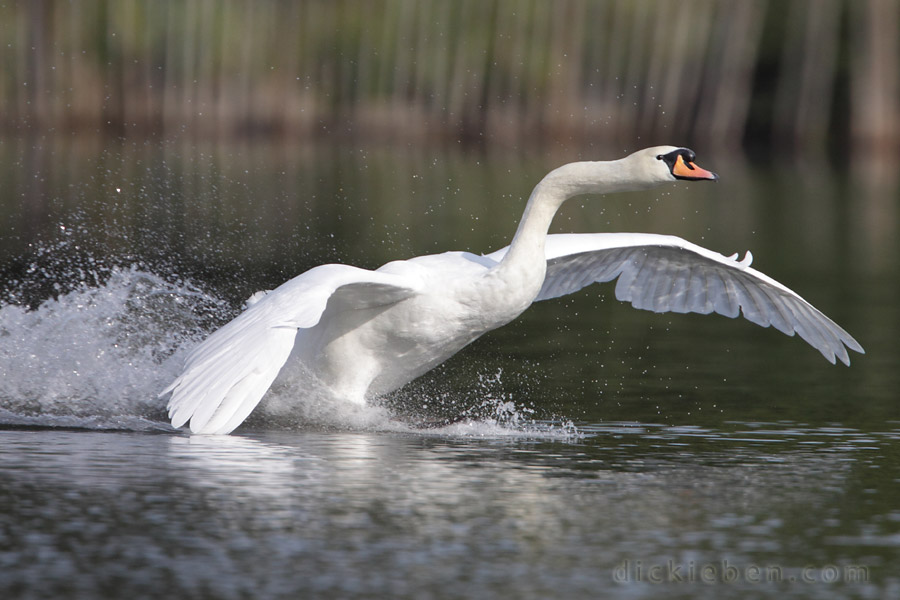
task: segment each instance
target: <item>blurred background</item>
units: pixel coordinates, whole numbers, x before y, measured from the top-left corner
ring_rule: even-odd
[[[0,5],[0,124],[7,135],[92,132],[123,136],[191,135],[196,137],[365,138],[489,143],[518,147],[554,140],[593,140],[614,147],[640,140],[676,139],[700,146],[805,152],[896,151],[900,145],[900,5],[894,0],[696,0],[686,3],[645,0],[502,0],[242,1],[34,0]]]

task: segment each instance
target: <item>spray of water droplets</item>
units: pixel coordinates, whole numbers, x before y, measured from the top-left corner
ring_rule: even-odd
[[[9,280],[0,298],[0,425],[170,431],[163,399],[157,395],[178,373],[188,352],[209,333],[235,315],[239,308],[199,285],[172,275],[161,275],[147,266],[126,265],[76,254],[66,237],[51,247],[39,248],[19,278]],[[578,436],[577,428],[564,420],[538,421],[535,409],[518,404],[511,393],[503,390],[500,369],[492,373],[472,373],[460,387],[416,382],[372,406],[361,407],[334,401],[334,397],[309,377],[274,387],[247,421],[247,429],[292,429],[305,427],[400,431],[424,431],[442,435],[528,435],[562,437]]]

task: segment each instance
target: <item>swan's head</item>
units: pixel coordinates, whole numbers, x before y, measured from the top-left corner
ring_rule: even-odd
[[[717,180],[717,175],[696,165],[694,152],[688,148],[669,146],[656,146],[635,152],[619,160],[592,162],[588,161],[566,164],[548,174],[536,188],[535,192],[554,190],[554,195],[561,202],[568,198],[582,194],[598,193],[602,194],[628,191],[647,190],[663,184],[684,180],[690,181]]]
[[[719,177],[714,173],[702,168],[695,164],[696,154],[688,148],[668,146],[657,146],[638,151],[625,158],[629,162],[634,162],[635,166],[640,165],[640,169],[648,180],[652,180],[658,183],[672,182],[677,180],[698,181],[710,180],[715,182]]]

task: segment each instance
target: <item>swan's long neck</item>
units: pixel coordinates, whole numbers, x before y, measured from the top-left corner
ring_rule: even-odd
[[[522,218],[507,254],[497,269],[514,273],[531,273],[538,275],[542,284],[546,266],[544,251],[546,237],[553,218],[560,207],[567,199],[584,194],[600,194],[631,190],[645,189],[659,184],[642,174],[634,172],[634,166],[626,158],[614,161],[598,162],[579,162],[567,164],[552,171],[536,186],[529,199]]]

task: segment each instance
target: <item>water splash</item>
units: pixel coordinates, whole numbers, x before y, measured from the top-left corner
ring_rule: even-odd
[[[410,428],[420,430],[429,430],[438,435],[474,437],[529,437],[570,439],[583,437],[578,428],[571,420],[553,415],[546,418],[538,418],[539,412],[535,407],[518,402],[514,393],[504,388],[502,367],[493,371],[479,372],[467,381],[465,389],[453,388],[448,390],[433,380],[419,379],[381,401],[383,405],[391,407],[407,415],[406,422]]]
[[[136,267],[125,268],[113,267],[104,274],[102,284],[96,285],[94,276],[72,290],[41,302],[33,311],[21,304],[5,303],[0,308],[0,420],[6,424],[147,430],[168,428],[163,403],[156,396],[158,390],[174,376],[187,348],[193,345],[203,334],[197,314],[223,314],[228,310],[224,302],[185,282],[174,283]]]
[[[170,431],[164,400],[156,394],[179,374],[185,355],[211,331],[234,316],[236,309],[227,301],[193,283],[162,276],[139,266],[116,266],[97,269],[80,264],[63,272],[41,267],[30,269],[35,278],[6,290],[0,312],[0,425]],[[414,383],[382,402],[366,407],[335,401],[333,395],[309,376],[275,386],[246,422],[247,430],[295,429],[303,427],[390,431],[425,431],[439,435],[572,437],[579,434],[572,423],[535,420],[536,409],[518,404],[502,384],[502,370],[475,374],[461,386],[434,385],[434,380]],[[52,297],[41,302],[27,301],[33,297],[36,279],[53,280]]]

